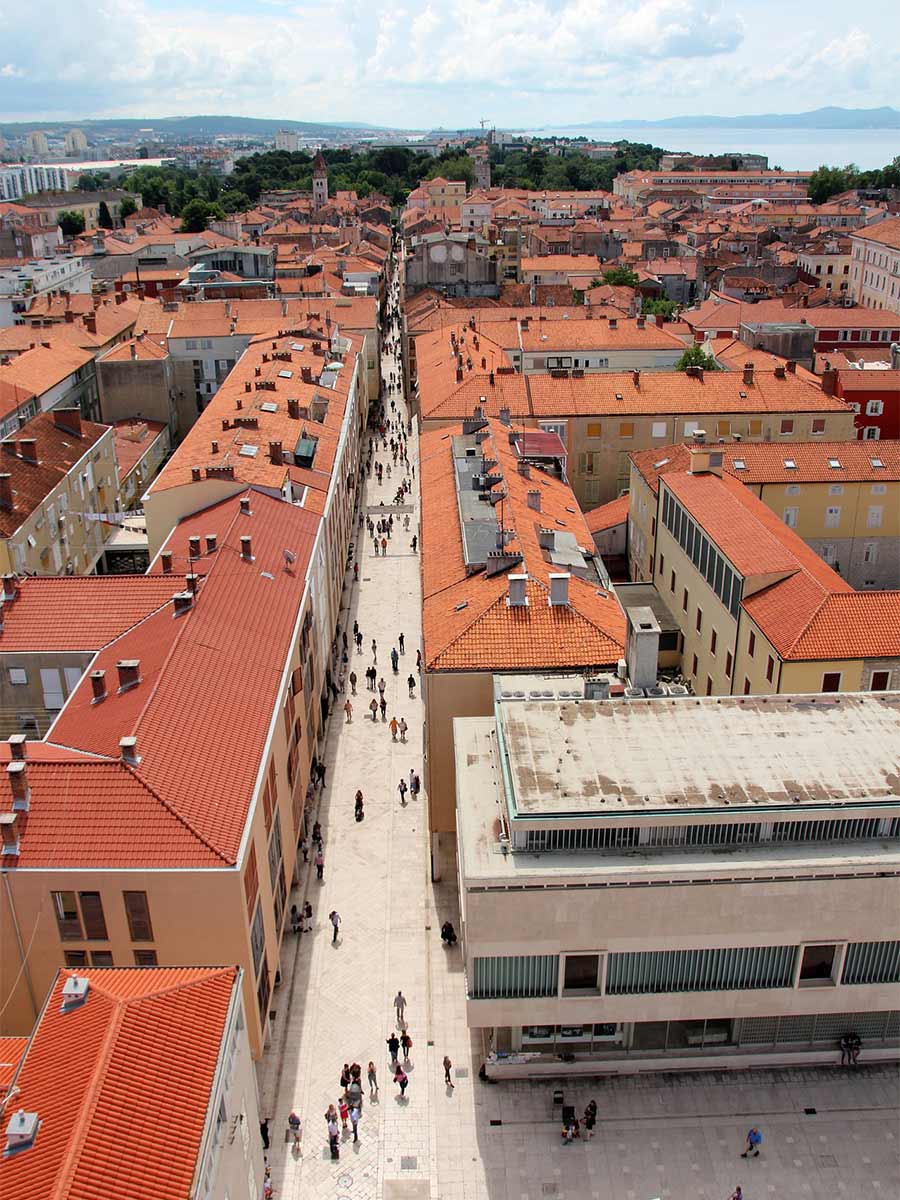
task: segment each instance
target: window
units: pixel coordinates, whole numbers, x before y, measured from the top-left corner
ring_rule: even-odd
[[[660,576],[664,575],[664,570],[665,564],[664,555],[660,553],[659,560],[659,567],[658,569]]]
[[[634,422],[620,422],[619,429],[619,434],[620,438],[632,438],[634,435]]]
[[[667,423],[663,421],[661,422],[653,422],[651,428],[651,435],[654,439],[667,437]]]
[[[880,431],[879,427],[865,427],[863,436],[865,440],[879,440],[880,436]]]
[[[875,563],[877,561],[878,551],[878,545],[875,541],[869,543],[865,543],[863,559],[864,563],[871,564]]]
[[[883,402],[880,400],[873,400],[868,401],[866,405],[866,415],[883,415]]]
[[[134,960],[135,966],[142,967],[157,967],[157,954],[155,950],[134,950]]]
[[[825,432],[826,425],[825,418],[813,418],[812,423],[812,434],[821,434]]]
[[[833,484],[829,486],[829,495],[842,495],[844,490],[843,485],[839,484]]]
[[[838,506],[827,506],[825,516],[825,527],[833,529],[838,527],[840,523],[841,508]]]
[[[745,678],[743,688],[743,695],[749,695],[751,691],[751,684],[749,678]]]
[[[731,425],[730,420],[717,420],[716,432],[719,437],[726,437],[730,435],[731,429]]]
[[[802,951],[798,981],[800,986],[815,986],[832,982],[836,963],[838,947],[832,943],[826,945],[804,946]]]
[[[688,420],[684,422],[684,437],[691,437],[695,431],[700,428],[699,421],[695,420]]]
[[[60,670],[54,668],[40,668],[40,674],[45,708],[51,711],[62,709],[64,699]]]
[[[749,634],[748,643],[748,656],[754,657],[756,641],[755,632],[751,630]]]
[[[64,959],[66,967],[73,968],[79,968],[88,966],[88,956],[86,951],[66,951],[64,955]]]
[[[131,941],[153,941],[153,934],[146,891],[123,891],[123,897],[130,934]]]
[[[99,892],[80,892],[79,897],[79,902],[86,940],[107,940],[108,936],[106,928],[101,898]]]
[[[752,437],[762,435],[763,427],[762,419],[751,419],[748,424],[748,434]]]
[[[767,682],[772,682],[774,673],[774,660],[772,656],[768,656],[767,660],[766,675]]]
[[[801,486],[798,484],[790,484],[785,487],[785,494],[789,496],[801,495]]]
[[[674,570],[670,572],[670,589],[674,596],[676,588],[676,576]]]
[[[52,893],[53,900],[59,932],[62,940],[82,940],[82,931],[75,891],[57,891]]]
[[[888,691],[890,683],[890,670],[879,670],[872,673],[870,685],[870,690],[875,691]]]
[[[725,672],[726,677],[730,678],[732,673],[733,659],[731,651],[728,651],[726,655]]]
[[[688,593],[687,588],[683,589],[682,604],[682,608],[686,613],[688,609]]]
[[[91,951],[91,965],[94,967],[112,967],[114,964],[112,953],[109,951]]]
[[[794,423],[793,419],[783,419],[780,424],[780,432],[782,436],[793,434],[794,428]]]
[[[702,628],[702,621],[703,617],[702,610],[698,608],[696,613],[695,622],[695,628],[697,632],[701,632]]]
[[[692,657],[692,669],[691,671],[692,677],[696,677],[698,672],[698,658],[695,653]]]
[[[258,904],[251,929],[251,944],[254,967],[254,973],[259,971],[260,963],[264,958],[265,936],[261,904]]]
[[[599,990],[600,980],[599,976],[601,956],[595,953],[590,954],[566,954],[564,961],[563,984],[563,993],[567,994],[575,992],[595,992]]]
[[[886,493],[886,484],[880,483],[872,485],[870,490],[872,495],[882,495]]]
[[[716,630],[712,630],[710,640],[710,652],[714,657],[716,653],[717,641],[717,634]]]
[[[27,685],[28,680],[26,671],[24,669],[16,668],[11,668],[9,671],[9,680],[11,685]]]
[[[842,676],[840,672],[827,672],[823,674],[821,691],[824,693],[835,693],[840,691],[841,680]]]
[[[783,509],[783,520],[786,526],[792,529],[797,528],[799,513],[799,508],[794,506]]]
[[[867,524],[867,528],[880,528],[882,524],[883,514],[883,506],[876,505],[868,507]]]
[[[600,438],[602,434],[602,424],[599,422],[588,422],[586,429],[586,436],[590,438]]]

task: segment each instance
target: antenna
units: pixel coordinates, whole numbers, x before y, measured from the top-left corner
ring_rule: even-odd
[[[285,564],[285,571],[289,570],[296,562],[296,554],[289,549],[285,548],[282,553]]]

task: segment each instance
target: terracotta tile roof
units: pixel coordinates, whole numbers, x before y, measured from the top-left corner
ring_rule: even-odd
[[[158,340],[151,337],[140,336],[118,344],[100,357],[102,362],[140,360],[145,361],[158,361],[168,357],[168,350],[163,340]]]
[[[10,537],[59,484],[79,460],[109,432],[109,427],[81,420],[79,436],[57,426],[52,411],[38,414],[12,436],[0,443],[0,468],[11,477],[13,508],[0,508],[0,537]],[[27,438],[35,442],[36,463],[32,463],[10,451]]]
[[[17,385],[40,396],[91,362],[94,356],[91,352],[71,344],[57,344],[49,348],[40,345],[23,353],[5,365],[0,365],[0,381]],[[32,340],[42,340],[33,336]]]
[[[18,1067],[29,1040],[28,1037],[11,1037],[0,1037],[0,1100],[1,1102],[11,1081]]]
[[[808,307],[786,307],[780,299],[745,302],[723,301],[717,304],[710,298],[697,308],[683,311],[682,319],[696,329],[737,329],[741,323],[755,324],[794,324],[805,323],[816,329],[897,329],[900,322],[898,314],[857,306],[847,308],[830,306]]]
[[[533,257],[523,256],[521,260],[521,270],[522,274],[531,273],[564,272],[589,273],[594,272],[599,276],[602,270],[600,260],[596,254],[557,254]]]
[[[629,510],[629,494],[627,493],[614,500],[588,511],[584,514],[587,527],[592,534],[616,527],[627,522]]]
[[[813,442],[774,445],[770,443],[748,443],[715,447],[724,451],[723,468],[745,483],[776,482],[852,482],[856,481],[893,482],[900,480],[900,441],[886,439],[877,441]],[[746,464],[742,469],[735,466],[735,459]],[[794,463],[794,467],[785,467],[786,460]],[[882,467],[873,466],[874,461],[881,461]]]
[[[829,595],[785,655],[792,660],[815,660],[873,658],[893,658],[900,655],[900,591],[856,592]]]
[[[900,249],[900,216],[888,218],[864,228],[852,230],[850,236],[858,239],[883,245],[895,250]]]
[[[120,482],[123,482],[140,461],[148,452],[153,444],[167,428],[164,422],[130,419],[115,422],[114,428],[114,449],[119,472]]]
[[[839,372],[839,388],[842,394],[850,392],[861,391],[867,392],[882,391],[891,394],[895,397],[895,403],[900,403],[900,369],[879,370],[850,368]]]
[[[116,663],[122,659],[139,659],[141,683],[121,694],[110,688],[104,702],[93,705],[91,683],[86,677],[70,698],[48,734],[48,740],[94,754],[118,758],[120,737],[136,736],[140,763],[130,772],[207,845],[229,863],[236,859],[285,669],[304,590],[305,570],[321,518],[306,510],[255,491],[250,493],[252,516],[241,514],[238,495],[186,518],[174,530],[166,544],[181,572],[188,564],[188,537],[216,533],[219,549],[193,561],[194,571],[204,576],[192,611],[175,619],[170,608],[159,610],[101,650],[93,664],[112,682],[117,678]],[[253,562],[242,559],[240,536],[252,536]],[[283,556],[285,548],[296,554],[296,565],[287,571]],[[105,835],[98,824],[97,844],[102,851]],[[162,571],[158,559],[152,573]]]
[[[108,575],[83,577],[34,576],[19,579],[17,600],[3,604],[3,628],[0,637],[0,649],[4,653],[31,652],[97,651],[162,607],[168,606],[174,593],[183,589],[183,576],[124,576]]]
[[[681,354],[685,349],[683,340],[652,322],[645,322],[639,327],[638,319],[613,317],[609,320],[600,314],[592,313],[592,319],[576,321],[551,319],[529,324],[529,328],[521,332],[522,349],[532,352],[568,349],[574,350],[613,349],[667,350]],[[502,343],[507,349],[518,344],[518,339],[507,337]],[[610,323],[615,320],[615,327]]]
[[[21,1200],[90,1200],[100,1197],[126,1196],[131,1200],[182,1200],[191,1193],[231,1004],[239,976],[235,967],[213,968],[89,969],[77,973],[90,982],[85,1002],[63,1011],[62,988],[74,971],[60,971],[16,1077],[16,1106],[38,1113],[41,1123],[34,1145],[2,1160],[0,1183],[6,1195]],[[59,1069],[65,1063],[63,1087]]]
[[[568,606],[549,606],[549,574],[565,569],[555,565],[540,545],[539,530],[545,527],[572,533],[581,548],[591,554],[594,543],[568,484],[533,467],[529,478],[518,474],[516,450],[509,443],[509,428],[491,421],[489,438],[481,445],[486,455],[499,461],[494,471],[503,475],[505,494],[502,511],[504,529],[515,531],[506,548],[523,557],[513,571],[528,573],[528,607],[519,609],[507,606],[508,575],[469,574],[464,560],[451,440],[462,428],[425,433],[421,439],[423,624],[425,669],[433,671],[541,670],[550,668],[608,665],[621,658],[625,637],[625,617],[615,597],[603,590],[587,565],[584,578],[570,576]],[[529,507],[528,492],[540,491],[541,512]],[[492,510],[500,520],[500,505]]]

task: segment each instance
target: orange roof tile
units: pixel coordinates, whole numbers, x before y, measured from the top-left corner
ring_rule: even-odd
[[[17,385],[40,396],[91,362],[94,356],[90,351],[71,344],[56,343],[49,348],[40,346],[27,350],[5,365],[0,365],[0,381]]]
[[[879,244],[895,250],[900,249],[900,216],[888,218],[867,227],[850,231],[851,237]]]
[[[18,1200],[95,1200],[100,1197],[128,1196],[129,1200],[181,1200],[190,1194],[238,975],[234,967],[213,968],[87,969],[77,973],[90,982],[87,997],[81,1004],[63,1010],[61,989],[74,972],[60,970],[16,1077],[16,1107],[38,1113],[41,1124],[32,1146],[0,1160],[0,1190]],[[61,1064],[66,1064],[61,1087]]]
[[[29,1037],[0,1037],[0,1100],[2,1100],[11,1081],[19,1065],[29,1040]]]
[[[116,422],[114,426],[114,446],[120,481],[124,480],[150,450],[153,444],[167,429],[166,423],[149,420],[128,419]]]
[[[587,527],[592,534],[616,527],[627,522],[629,509],[630,494],[626,493],[616,499],[588,511],[584,514]]]

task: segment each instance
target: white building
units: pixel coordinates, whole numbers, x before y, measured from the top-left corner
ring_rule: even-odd
[[[15,164],[0,166],[0,201],[14,201],[26,195],[48,191],[67,191],[75,188],[81,175],[103,172],[115,180],[141,167],[161,167],[174,165],[177,160],[173,157],[163,158],[130,159],[53,163],[43,163]]]
[[[900,215],[884,220],[866,228],[854,231],[850,235],[852,246],[852,287],[857,302],[866,307],[900,313]]]
[[[0,269],[0,329],[19,323],[20,316],[29,311],[36,297],[50,292],[63,290],[73,293],[90,293],[92,284],[92,272],[81,257],[68,255],[58,258],[23,261],[15,266]]]
[[[66,156],[72,156],[85,153],[88,147],[87,138],[81,130],[73,129],[66,134],[64,146]]]
[[[855,1031],[867,1059],[899,1057],[900,799],[895,785],[900,734],[900,694],[718,698],[586,699],[585,679],[495,678],[495,718],[456,719],[458,864],[469,1026],[482,1031],[489,1074],[501,1077],[798,1062],[835,1062],[839,1038]]]
[[[296,152],[303,148],[302,146],[300,134],[294,131],[288,130],[278,130],[275,135],[275,151]]]

